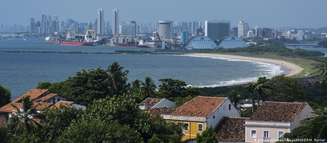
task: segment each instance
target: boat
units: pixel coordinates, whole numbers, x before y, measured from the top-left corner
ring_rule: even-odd
[[[97,45],[97,41],[98,41],[96,36],[96,32],[93,30],[87,30],[86,34],[84,35],[75,35],[68,32],[66,36],[66,39],[61,41],[60,44],[60,45],[65,46],[93,46]]]

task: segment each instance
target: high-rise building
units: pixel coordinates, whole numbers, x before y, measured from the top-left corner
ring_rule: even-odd
[[[158,22],[158,33],[161,40],[166,40],[171,39],[172,31],[172,25],[171,27],[172,22],[170,21],[162,21],[162,20]]]
[[[37,33],[37,31],[36,22],[34,18],[31,18],[30,21],[30,33]]]
[[[137,26],[136,21],[130,21],[128,28],[128,34],[132,36],[132,37],[136,37],[137,31]]]
[[[118,9],[114,9],[113,11],[114,15],[113,26],[113,30],[112,28],[113,34],[114,36],[118,36],[119,34],[119,13]]]
[[[105,33],[105,24],[104,17],[104,13],[103,9],[99,9],[98,11],[97,18],[97,29],[96,31],[98,36],[103,36]]]
[[[247,34],[248,30],[249,32],[249,27],[248,23],[247,23],[242,20],[240,20],[238,24],[238,37],[241,38],[246,38]]]
[[[47,34],[48,24],[47,23],[48,19],[46,15],[42,15],[40,28],[42,29],[40,29],[41,31],[40,30],[41,34],[46,35]]]
[[[223,40],[224,38],[229,36],[230,30],[230,23],[228,22],[221,22],[209,21],[205,21],[205,36],[209,37],[210,38],[215,41],[216,40]]]

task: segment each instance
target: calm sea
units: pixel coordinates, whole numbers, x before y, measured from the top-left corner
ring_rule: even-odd
[[[13,96],[20,95],[25,91],[36,86],[41,81],[59,82],[66,79],[82,69],[88,69],[100,67],[105,68],[113,62],[118,62],[129,71],[129,80],[140,79],[144,79],[147,75],[155,80],[166,78],[173,78],[183,80],[194,86],[220,86],[240,83],[252,80],[261,75],[266,75],[270,74],[272,70],[272,66],[268,65],[261,65],[249,62],[241,61],[232,61],[204,58],[181,56],[170,54],[112,54],[116,50],[122,50],[122,48],[110,48],[105,46],[95,47],[65,47],[56,45],[52,45],[39,40],[15,40],[0,40],[0,84],[10,89]]]

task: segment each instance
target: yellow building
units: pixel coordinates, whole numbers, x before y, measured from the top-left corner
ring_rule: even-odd
[[[189,101],[178,107],[172,113],[168,114],[163,114],[161,115],[164,119],[178,124],[182,126],[183,134],[182,141],[192,140],[196,138],[198,134],[200,134],[208,128],[215,128],[223,117],[238,117],[240,116],[239,112],[232,104],[228,98],[224,97],[197,96]]]

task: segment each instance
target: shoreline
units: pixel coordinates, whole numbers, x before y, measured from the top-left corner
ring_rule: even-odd
[[[188,54],[183,54],[182,56],[196,57],[203,58],[208,58],[224,60],[231,61],[240,61],[251,62],[256,63],[260,65],[271,66],[271,72],[273,72],[269,75],[266,76],[270,78],[279,75],[283,75],[283,74],[288,77],[294,76],[301,73],[304,69],[301,67],[293,63],[282,60],[265,58],[249,57],[245,56],[233,55],[226,54],[206,53],[192,53]],[[256,81],[258,77],[245,77],[244,79],[240,79],[229,81],[223,81],[215,85],[209,85],[195,86],[198,87],[215,87],[226,86],[239,85],[248,83]],[[279,71],[274,70],[274,67],[275,68],[279,67]],[[282,71],[281,69],[287,69]]]

